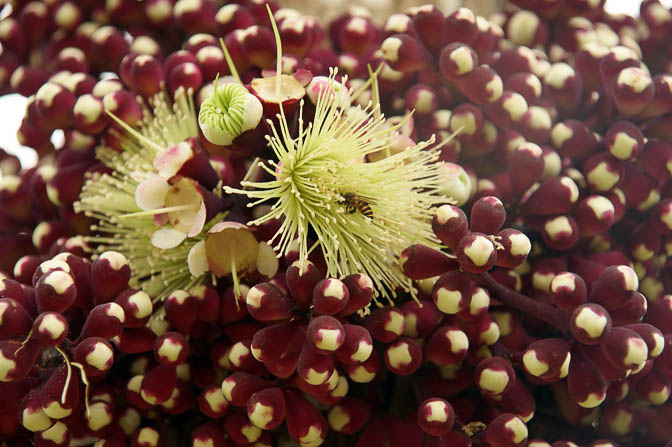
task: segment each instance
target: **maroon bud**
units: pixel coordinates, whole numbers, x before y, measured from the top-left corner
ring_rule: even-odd
[[[57,447],[70,445],[71,435],[70,429],[61,421],[55,423],[49,428],[43,431],[34,433],[33,442],[36,447]]]
[[[114,361],[114,351],[111,345],[107,340],[97,337],[90,337],[79,343],[75,348],[73,354],[73,359],[77,362],[84,366],[84,371],[87,377],[95,377],[100,376],[106,373],[112,368]]]
[[[0,336],[5,337],[17,337],[28,333],[30,330],[33,324],[31,315],[16,301],[10,298],[0,298]]]
[[[369,305],[373,297],[374,288],[372,280],[368,275],[360,273],[356,273],[347,276],[342,280],[348,290],[349,298],[348,302],[345,308],[338,313],[339,318],[340,317],[346,316],[365,308]]]
[[[409,247],[403,251],[400,257],[400,262],[401,268],[405,275],[412,279],[419,280],[433,277],[438,275],[445,271],[456,267],[455,259],[435,249],[422,245],[416,244]]]
[[[150,97],[162,90],[161,89],[164,81],[163,72],[163,67],[160,61],[156,58],[150,55],[142,54],[134,57],[130,65],[130,87],[137,93],[145,97]]]
[[[506,211],[501,201],[497,197],[487,196],[477,200],[472,206],[470,217],[470,231],[492,235],[498,232],[506,219]]]
[[[541,97],[542,89],[542,84],[538,77],[532,73],[526,72],[519,72],[507,77],[504,82],[504,89],[511,91],[516,92],[523,96],[527,103],[530,104],[534,103]]]
[[[604,196],[596,195],[591,195],[582,200],[578,205],[576,215],[581,231],[581,235],[590,236],[606,232],[615,220],[615,209],[611,201]]]
[[[235,371],[241,371],[257,373],[262,368],[262,364],[256,360],[251,351],[251,343],[249,339],[236,342],[229,351],[229,361],[231,369]],[[252,330],[256,332],[257,328],[253,326]]]
[[[550,291],[553,295],[552,300],[556,306],[568,311],[572,311],[587,301],[587,290],[583,278],[571,272],[561,272],[554,277],[550,284]]]
[[[307,340],[311,347],[321,354],[327,355],[340,349],[344,342],[345,338],[345,332],[342,324],[336,319],[330,316],[324,315],[313,318],[308,325],[307,336]]]
[[[455,314],[467,308],[472,294],[472,284],[471,279],[467,273],[454,269],[443,274],[435,283],[432,290],[432,298],[439,311],[451,315]]]
[[[550,137],[554,119],[548,110],[541,106],[534,105],[528,107],[528,109],[523,115],[518,125],[518,128],[523,137],[532,142],[540,145],[545,143]]]
[[[441,50],[439,61],[439,68],[443,76],[450,81],[455,81],[472,71],[479,66],[479,61],[477,55],[472,48],[465,44],[459,43],[451,43]]]
[[[122,31],[112,26],[104,26],[97,29],[91,36],[91,47],[88,54],[94,57],[91,65],[95,65],[100,71],[116,71],[122,58],[127,54],[130,46],[126,40]]]
[[[285,398],[282,391],[276,387],[271,387],[255,392],[250,398],[247,403],[247,414],[250,421],[257,427],[263,430],[271,430],[277,427],[283,422],[286,413]]]
[[[672,388],[669,377],[654,369],[640,380],[637,383],[637,391],[648,402],[653,405],[660,405],[664,403],[669,399]]]
[[[43,312],[34,320],[32,327],[32,333],[31,337],[40,345],[45,347],[50,346],[56,346],[61,344],[68,335],[69,327],[68,323],[65,317],[58,313],[54,312]]]
[[[621,115],[626,116],[634,116],[641,112],[650,103],[653,98],[655,93],[655,89],[653,81],[647,70],[637,67],[629,67],[621,70],[616,77],[611,87],[613,100],[616,106]]]
[[[474,381],[482,394],[492,396],[500,395],[510,390],[516,380],[516,376],[514,371],[509,362],[502,358],[496,357],[491,357],[480,361],[475,370],[474,375]]]
[[[376,43],[378,31],[372,22],[370,18],[359,16],[350,16],[343,24],[338,37],[337,43],[343,51],[351,52],[359,55],[363,55]]]
[[[666,332],[672,323],[672,295],[668,294],[650,303],[650,308],[646,315],[646,322]]]
[[[66,311],[75,301],[77,293],[73,277],[68,273],[59,270],[55,270],[47,273],[40,277],[35,286],[35,294],[37,306],[39,312],[47,311],[60,312]]]
[[[185,290],[175,290],[165,299],[164,308],[167,319],[174,328],[183,333],[188,333],[197,318],[199,302]]]
[[[478,105],[482,104],[491,103],[499,100],[503,92],[503,85],[502,80],[496,72],[486,66],[481,65],[457,80],[457,83],[460,90],[469,100]]]
[[[307,401],[294,391],[289,390],[285,391],[287,428],[290,435],[294,440],[302,445],[320,445],[325,438],[328,431],[327,422],[317,408]]]
[[[418,368],[422,361],[422,350],[415,342],[410,339],[405,338],[401,338],[386,348],[384,355],[385,364],[388,370],[395,374],[405,376],[414,373]]]
[[[509,153],[508,160],[510,172],[516,173],[510,176],[511,184],[513,191],[516,195],[521,195],[529,189],[540,177],[543,173],[545,164],[542,149],[534,143],[525,142],[516,146],[514,150]]]
[[[100,133],[106,128],[108,123],[103,104],[102,99],[96,97],[90,94],[85,94],[78,98],[73,107],[74,126],[82,132],[94,135]]]
[[[657,204],[660,199],[660,191],[656,179],[638,169],[636,165],[632,164],[625,164],[625,172],[622,184],[620,186],[624,193],[629,207],[641,211],[647,210]]]
[[[401,309],[405,317],[405,326],[404,335],[410,338],[423,338],[431,333],[443,316],[436,306],[432,301],[424,300],[413,300],[407,302],[402,305]]]
[[[187,1],[189,0],[177,0],[173,8],[173,16],[178,25],[186,31],[190,33],[197,33],[212,32],[216,29],[215,14],[215,8],[214,4],[205,0]]]
[[[636,158],[644,146],[644,138],[640,128],[628,121],[620,121],[613,124],[606,133],[604,142],[611,155],[620,160],[630,160]]]
[[[134,126],[139,125],[143,117],[143,113],[142,108],[133,94],[125,90],[119,91],[111,91],[103,96],[103,104],[106,112],[112,114],[117,118],[128,125]],[[114,122],[114,127],[119,126],[120,125]]]
[[[154,344],[154,355],[160,365],[167,366],[176,367],[181,364],[185,363],[189,354],[189,343],[183,335],[177,332],[166,332],[157,338]]]
[[[226,400],[224,395],[220,386],[212,385],[203,389],[198,399],[199,408],[205,415],[214,419],[218,419],[227,414],[230,408],[230,403]]]
[[[113,341],[118,350],[126,354],[134,354],[151,352],[153,349],[156,337],[155,333],[150,328],[146,327],[131,328],[125,327],[122,331]]]
[[[203,84],[204,78],[200,68],[196,63],[190,62],[185,62],[175,66],[168,74],[167,79],[168,84],[171,93],[171,97],[174,97],[177,91],[181,88],[188,92],[189,91],[196,92]]]
[[[493,447],[520,447],[526,445],[528,435],[528,431],[527,427],[521,418],[509,413],[504,413],[497,417],[489,423],[483,435],[483,439]]]
[[[53,425],[53,421],[43,411],[40,399],[40,388],[36,387],[26,393],[24,397],[21,400],[18,407],[18,418],[20,423],[28,430],[34,432],[40,432],[46,430]]]
[[[531,243],[528,237],[523,233],[517,230],[511,228],[507,228],[497,233],[495,240],[501,245],[497,252],[497,259],[495,265],[508,268],[515,268],[522,264],[526,259],[531,249]]]
[[[54,370],[40,389],[40,399],[44,413],[48,416],[55,419],[61,419],[70,416],[77,408],[81,404],[80,399],[80,389],[76,374],[71,376],[70,365],[62,364]]]
[[[125,315],[122,307],[115,303],[106,303],[95,306],[88,315],[78,338],[78,342],[90,337],[100,337],[105,339],[109,339],[119,335],[122,331],[125,320]]]
[[[288,322],[284,322],[271,325],[261,329],[254,334],[251,345],[252,353],[256,359],[262,362],[266,362],[270,360],[277,360],[284,354],[289,347],[292,341],[297,334],[297,328],[295,324]]]
[[[433,334],[425,347],[425,355],[428,360],[440,365],[453,365],[458,363],[466,357],[469,346],[469,340],[466,334],[462,331],[455,327],[447,326],[442,326]]]
[[[585,123],[579,121],[570,119],[556,124],[552,127],[550,136],[552,144],[561,155],[571,157],[584,158],[596,151],[600,148],[600,142],[597,137]]]
[[[131,270],[128,261],[125,256],[120,253],[112,251],[108,251],[101,254],[93,263],[91,267],[91,280],[96,304],[105,303],[113,300],[119,293],[128,288],[128,282],[131,276]]]
[[[151,405],[159,405],[169,400],[177,383],[177,376],[175,367],[158,365],[147,373],[142,380],[139,392],[144,401]]]
[[[385,39],[381,45],[382,56],[392,69],[404,73],[425,69],[430,67],[432,62],[432,57],[424,46],[414,38],[408,35],[402,34],[395,34]]]
[[[662,234],[672,234],[672,199],[665,199],[658,203],[653,209],[650,215],[650,220],[651,224],[656,230]]]
[[[639,287],[639,281],[635,272],[629,267],[625,265],[614,265],[606,268],[593,287],[590,301],[601,305],[610,310],[617,308],[624,304]]]
[[[565,251],[575,245],[579,237],[579,227],[574,217],[561,215],[556,217],[549,217],[543,222],[542,235],[544,241],[552,250]]]
[[[616,367],[630,369],[636,372],[643,368],[648,357],[648,348],[645,342],[635,331],[621,327],[614,327],[604,339],[601,345],[602,350],[606,358]]]
[[[334,361],[332,357],[327,355],[323,355],[319,353],[313,348],[311,343],[305,343],[302,349],[298,360],[297,369],[297,374],[310,385],[322,385],[329,379],[334,372]]]
[[[605,336],[609,334],[612,326],[611,317],[608,311],[600,305],[592,303],[577,306],[572,315],[570,323],[570,329],[574,337],[583,344],[597,344],[602,342]]]
[[[252,317],[259,321],[272,321],[283,320],[287,318],[290,311],[294,308],[294,304],[290,298],[283,294],[279,288],[270,282],[255,285],[246,295],[246,302],[248,311]]]
[[[219,34],[226,35],[235,30],[240,29],[244,29],[255,24],[255,18],[247,7],[236,4],[228,4],[221,7],[217,12],[215,16],[215,20],[218,26]]]
[[[603,376],[590,359],[583,351],[580,345],[577,344],[571,351],[572,359],[569,366],[568,384],[569,392],[572,398],[576,403],[585,408],[593,408],[601,404],[605,399],[607,392],[607,382]]]
[[[552,177],[544,181],[524,202],[521,210],[524,214],[543,215],[547,215],[562,214],[568,212],[579,197],[579,189],[575,182],[569,177],[564,176],[562,177]]]
[[[458,207],[451,205],[443,205],[437,209],[436,213],[432,221],[432,228],[434,233],[445,245],[454,250],[462,237],[468,233],[468,221],[464,212]]]
[[[241,33],[243,49],[246,57],[254,65],[260,68],[271,68],[275,62],[276,53],[275,40],[272,31],[267,28],[255,25],[247,28]]]
[[[606,436],[620,438],[629,434],[635,429],[637,420],[635,411],[626,403],[619,403],[611,405],[605,407],[601,413],[598,428],[598,432]]]
[[[418,424],[423,431],[431,436],[441,436],[449,432],[453,425],[455,418],[455,413],[451,404],[446,400],[439,398],[431,398],[424,401],[419,407],[417,413],[417,420]]]
[[[524,368],[527,373],[546,382],[552,382],[557,381],[567,376],[571,358],[570,351],[570,345],[567,341],[557,338],[548,338],[536,341],[529,345],[522,356],[522,363]]]
[[[373,338],[384,343],[388,343],[392,342],[402,335],[405,329],[405,319],[403,313],[398,309],[390,307],[376,308],[366,319],[366,327]]]
[[[239,407],[246,406],[251,396],[255,393],[271,386],[270,383],[254,375],[244,372],[235,372],[227,377],[222,383],[221,388],[224,398],[233,405]]]
[[[285,275],[285,280],[289,291],[296,304],[301,308],[308,308],[312,302],[314,290],[316,286],[324,277],[319,271],[313,262],[307,261],[301,270],[299,261],[294,261],[287,269]]]
[[[145,292],[134,289],[126,289],[119,294],[115,299],[115,303],[119,304],[123,308],[125,316],[124,327],[135,328],[141,327],[146,324],[153,312],[153,306],[151,298]]]
[[[459,8],[446,17],[443,24],[441,45],[445,45],[454,42],[463,42],[467,44],[471,43],[476,37],[478,33],[478,28],[476,24],[476,16],[469,8]]]
[[[58,128],[66,128],[70,126],[72,121],[72,109],[76,99],[73,93],[58,84],[51,82],[47,82],[38,90],[35,97],[37,109],[41,116],[50,122],[53,127]]]
[[[371,336],[367,329],[359,325],[343,324],[344,334],[344,340],[343,345],[337,350],[336,354],[340,362],[347,365],[353,365],[364,362],[370,357],[373,349],[373,344]]]
[[[346,434],[353,434],[360,430],[369,419],[371,411],[371,405],[367,402],[360,399],[347,397],[339,403],[331,407],[327,415],[328,422],[331,429],[339,433]]]
[[[663,115],[672,110],[672,79],[669,74],[662,73],[656,75],[653,77],[654,87],[654,97],[640,114],[640,116],[649,118]]]
[[[162,447],[162,435],[156,428],[150,427],[142,427],[134,433],[131,439],[130,447]]]
[[[522,381],[516,380],[512,388],[506,393],[500,396],[499,399],[498,404],[504,412],[509,412],[515,414],[525,422],[530,421],[534,416],[536,408],[536,402],[527,385]],[[489,400],[497,401],[497,399],[490,398]],[[527,447],[532,447],[529,443]]]
[[[344,309],[349,300],[349,293],[348,289],[344,283],[334,278],[328,278],[319,282],[315,287],[313,293],[313,309],[316,314],[321,315],[333,315],[338,313]]]
[[[579,103],[582,91],[582,80],[579,74],[569,65],[563,62],[559,62],[552,65],[543,77],[544,91],[544,96],[551,100],[565,113],[570,113],[575,110]]]
[[[461,239],[456,249],[456,253],[457,259],[461,268],[470,273],[481,273],[490,269],[495,263],[497,259],[497,250],[492,240],[486,234],[474,232],[466,235]]]
[[[380,361],[379,354],[374,350],[365,362],[353,365],[344,365],[344,369],[349,378],[356,383],[369,383],[375,378],[377,373],[380,368]]]

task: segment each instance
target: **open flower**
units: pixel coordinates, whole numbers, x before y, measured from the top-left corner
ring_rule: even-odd
[[[86,238],[100,252],[115,250],[126,256],[133,271],[132,286],[141,288],[158,300],[174,289],[188,289],[204,282],[205,276],[195,276],[190,273],[187,261],[188,255],[193,246],[204,239],[204,234],[216,221],[215,217],[222,208],[221,197],[205,188],[212,184],[209,164],[203,165],[203,153],[194,140],[198,135],[198,125],[192,101],[183,89],[178,89],[172,104],[162,92],[149,100],[152,107],[145,112],[148,117],[138,129],[116,121],[127,133],[123,139],[121,153],[105,145],[97,148],[97,157],[110,169],[109,173],[95,174],[86,182],[75,208],[100,222],[92,228],[94,235]]]
[[[382,293],[389,296],[399,287],[408,290],[408,281],[398,268],[397,259],[402,250],[409,244],[421,241],[431,245],[437,242],[429,229],[433,206],[452,201],[441,193],[441,164],[436,151],[426,149],[430,142],[411,145],[399,152],[373,162],[364,163],[366,156],[386,149],[396,135],[375,107],[358,108],[342,107],[341,95],[335,96],[336,87],[328,88],[323,85],[317,99],[314,120],[306,126],[300,117],[298,136],[292,137],[292,125],[283,112],[268,142],[278,160],[258,165],[274,176],[274,180],[263,182],[243,182],[249,190],[225,188],[225,192],[244,194],[254,200],[250,207],[266,201],[274,202],[270,212],[249,224],[258,225],[275,218],[283,218],[283,223],[272,240],[278,253],[287,253],[294,238],[298,238],[299,260],[303,267],[313,247],[308,246],[309,235],[313,235],[324,254],[329,275],[339,277],[358,272],[364,272],[371,276]],[[335,70],[328,81],[335,84]]]
[[[175,176],[167,181],[157,175],[151,175],[137,186],[135,193],[135,200],[139,207],[146,211],[155,212],[154,217],[155,223],[160,226],[170,224],[170,228],[161,228],[154,232],[151,241],[154,246],[165,249],[177,247],[186,237],[194,237],[200,233],[209,217],[211,218],[221,210],[221,200],[205,189],[197,182],[187,177]]]

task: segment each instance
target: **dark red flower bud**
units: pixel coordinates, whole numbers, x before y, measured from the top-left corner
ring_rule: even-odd
[[[522,356],[522,363],[525,370],[528,374],[548,382],[556,381],[567,376],[571,359],[570,350],[571,345],[565,340],[557,338],[548,338],[536,341],[529,345]]]
[[[302,272],[299,261],[296,261],[287,268],[285,275],[285,280],[289,291],[296,304],[301,308],[308,308],[312,301],[315,286],[325,277],[319,271],[317,267],[311,261],[306,261]]]
[[[493,242],[487,235],[482,233],[472,232],[464,236],[460,241],[456,249],[456,256],[461,268],[467,272],[472,273],[480,273],[485,272],[495,265],[497,258],[497,250]]]
[[[308,325],[307,334],[307,340],[311,347],[317,352],[324,355],[328,355],[340,349],[343,345],[345,338],[345,332],[342,324],[334,317],[324,315],[313,318]]]
[[[272,430],[282,423],[286,415],[285,398],[283,393],[278,387],[273,387],[257,391],[250,397],[247,403],[247,414],[250,421],[257,427],[264,430]]]
[[[412,279],[417,280],[430,278],[438,275],[457,266],[455,259],[438,250],[419,244],[414,244],[404,250],[400,257],[400,266],[405,275]]]
[[[491,396],[495,396],[503,394],[510,390],[516,380],[516,375],[510,363],[503,358],[495,357],[491,357],[480,361],[475,370],[474,375],[474,381],[482,394]]]
[[[101,254],[93,263],[91,267],[91,280],[96,304],[105,303],[113,300],[119,293],[128,288],[128,282],[131,276],[131,271],[128,261],[125,256],[120,253],[112,251],[108,251]]]
[[[416,371],[422,362],[422,349],[412,340],[405,338],[401,338],[386,348],[384,355],[384,359],[386,366],[392,373],[404,376],[409,375]]]
[[[455,413],[451,404],[446,400],[439,398],[431,398],[424,401],[419,407],[417,413],[417,422],[421,429],[426,433],[432,436],[441,436],[447,433],[451,430],[455,419]]]
[[[430,67],[432,59],[430,54],[424,46],[414,38],[408,35],[402,34],[395,34],[384,40],[381,45],[382,56],[392,69],[405,73],[424,69]]]
[[[376,308],[366,319],[366,327],[373,338],[384,343],[388,343],[392,342],[402,335],[405,329],[405,319],[403,314],[399,309],[390,307]]]
[[[509,413],[504,413],[497,417],[489,423],[483,435],[483,439],[493,447],[518,447],[526,445],[528,434],[527,426],[519,417]]]

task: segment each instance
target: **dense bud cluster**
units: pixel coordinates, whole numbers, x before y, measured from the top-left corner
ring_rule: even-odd
[[[416,6],[383,19],[355,6],[329,24],[271,2],[202,0],[16,1],[5,7],[0,25],[0,93],[17,92],[29,98],[16,139],[39,154],[38,166],[22,170],[17,157],[0,152],[0,446],[242,446],[566,447],[669,446],[672,435],[672,173],[672,67],[669,47],[672,13],[657,0],[644,0],[638,18],[608,14],[602,2],[511,0],[487,19],[463,7],[446,14],[433,5]],[[63,147],[54,148],[52,134],[63,131]]]

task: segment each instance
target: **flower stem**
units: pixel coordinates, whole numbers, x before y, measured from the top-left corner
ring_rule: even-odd
[[[569,327],[570,317],[567,312],[551,305],[540,302],[512,290],[495,280],[492,276],[485,272],[476,276],[479,280],[498,300],[507,305],[541,320],[553,326],[565,334],[569,332]]]

